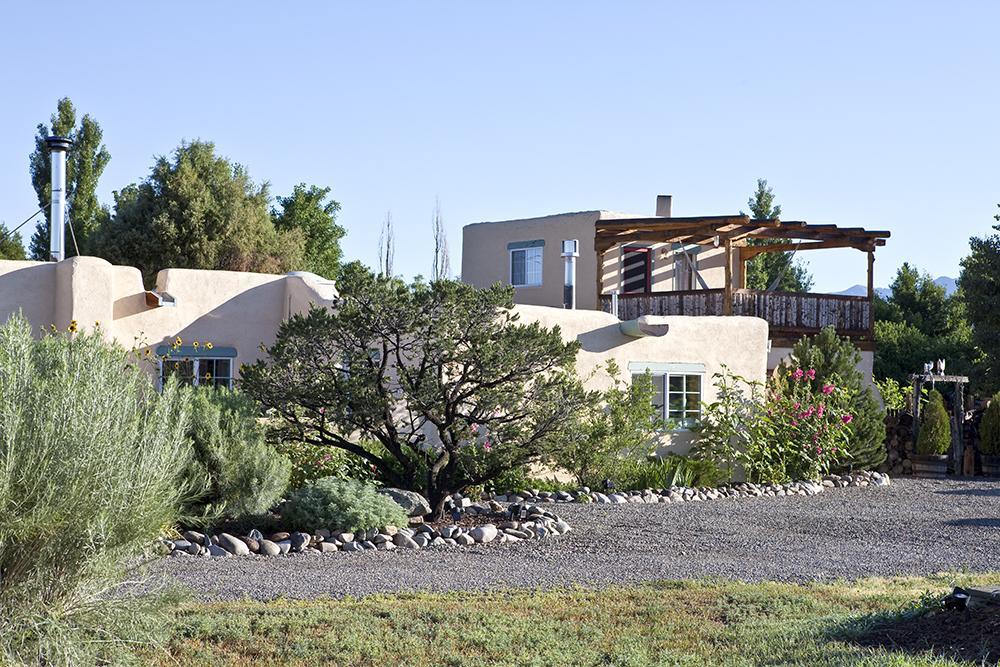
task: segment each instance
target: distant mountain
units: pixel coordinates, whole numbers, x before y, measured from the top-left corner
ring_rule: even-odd
[[[935,278],[933,282],[938,285],[944,287],[947,296],[951,296],[957,289],[957,283],[956,279],[945,276]],[[858,284],[834,294],[838,295],[853,296],[867,296],[867,286]],[[888,298],[892,292],[890,288],[884,287],[877,287],[874,291],[883,298]]]

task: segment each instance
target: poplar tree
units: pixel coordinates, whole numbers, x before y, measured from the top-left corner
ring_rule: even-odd
[[[336,223],[336,215],[341,207],[339,202],[328,198],[331,188],[327,187],[307,186],[304,182],[295,186],[290,196],[277,198],[278,208],[272,208],[272,217],[275,227],[280,231],[300,230],[304,237],[304,249],[305,257],[302,269],[329,279],[336,279],[339,273],[342,256],[340,240],[345,234],[345,229]]]
[[[72,240],[75,235],[81,254],[92,253],[91,241],[96,232],[109,218],[109,210],[100,204],[96,195],[99,180],[110,159],[110,154],[103,143],[103,132],[98,122],[86,113],[77,125],[77,112],[69,97],[58,100],[56,113],[51,116],[49,124],[38,124],[35,138],[35,147],[29,158],[29,170],[40,208],[49,206],[51,198],[51,166],[50,153],[44,139],[54,135],[67,137],[73,142],[67,154],[66,175],[67,226],[66,235],[66,257],[77,255]],[[46,209],[44,218],[40,220],[30,241],[29,252],[31,259],[42,261],[49,260],[50,218],[51,212]],[[69,228],[72,224],[72,235]]]

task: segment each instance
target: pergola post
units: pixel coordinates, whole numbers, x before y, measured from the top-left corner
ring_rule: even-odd
[[[603,310],[602,300],[603,286],[603,267],[604,251],[597,247],[596,251],[596,310]],[[611,313],[617,317],[619,313]]]
[[[867,275],[867,293],[869,306],[868,317],[868,326],[869,334],[873,339],[874,335],[874,280],[873,276],[874,262],[874,249],[869,249],[867,253],[868,264]]]
[[[726,237],[724,242],[725,250],[725,277],[724,290],[723,315],[733,315],[733,288],[732,265],[732,238]]]

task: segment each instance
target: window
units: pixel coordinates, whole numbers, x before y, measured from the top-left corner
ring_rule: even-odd
[[[159,346],[156,352],[160,359],[160,387],[170,376],[176,376],[182,384],[197,386],[221,386],[232,389],[236,352],[234,348],[217,347],[209,351],[204,347],[184,346],[177,348]]]
[[[542,269],[544,241],[529,241],[525,242],[517,242],[508,244],[510,263],[510,284],[516,287],[537,286],[542,285]]]
[[[622,258],[622,293],[644,293],[650,291],[651,263],[651,253],[649,248],[639,248],[632,247],[623,249]]]
[[[704,367],[700,364],[662,364],[658,363],[642,364],[633,363],[629,365],[633,378],[641,377],[647,370],[651,373],[654,385],[653,403],[663,419],[674,422],[680,428],[690,428],[698,422],[701,416],[702,390]]]
[[[686,248],[681,244],[673,244],[672,248],[674,255],[674,290],[681,291],[694,290],[700,288],[697,274],[698,268],[698,248]]]

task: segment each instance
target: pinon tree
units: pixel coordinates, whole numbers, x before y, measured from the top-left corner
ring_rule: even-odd
[[[951,446],[950,418],[942,395],[937,390],[931,390],[928,395],[928,402],[924,408],[916,448],[919,455],[929,456],[946,454]]]
[[[849,457],[843,462],[844,467],[865,470],[876,469],[885,459],[885,414],[857,367],[860,360],[860,353],[850,339],[839,337],[833,327],[826,327],[814,336],[801,338],[793,348],[790,361],[782,365],[785,372],[793,368],[811,369],[815,371],[811,381],[817,390],[828,383],[843,388],[850,394],[851,430],[847,446]]]
[[[387,484],[416,490],[428,496],[434,516],[441,516],[448,495],[491,480],[506,471],[549,456],[563,442],[562,430],[575,424],[580,410],[594,399],[583,388],[573,369],[579,343],[563,341],[559,330],[521,321],[512,309],[513,289],[499,285],[481,290],[452,279],[408,284],[386,275],[376,276],[356,263],[344,267],[339,284],[343,299],[335,310],[316,308],[283,324],[267,358],[242,369],[242,388],[278,417],[287,436],[344,450],[370,463]]]

